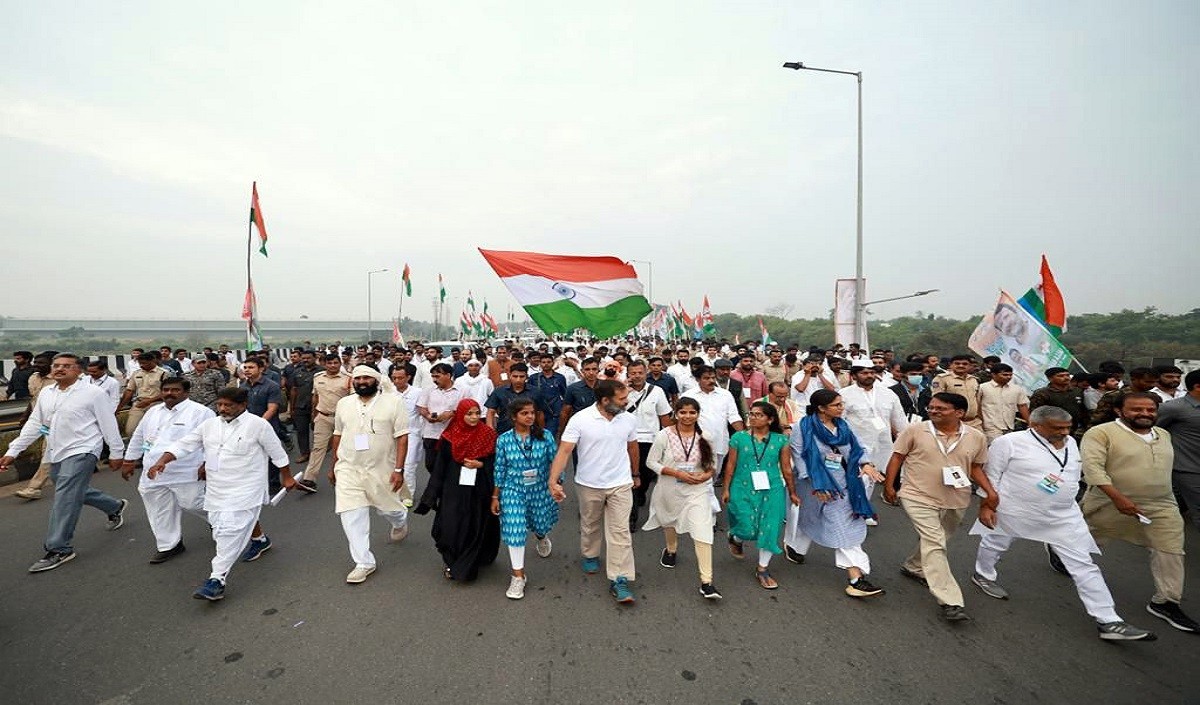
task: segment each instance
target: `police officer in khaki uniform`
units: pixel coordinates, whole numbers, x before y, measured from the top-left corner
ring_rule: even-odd
[[[130,374],[125,390],[117,407],[117,411],[125,407],[136,397],[128,413],[125,425],[125,435],[131,437],[148,408],[161,402],[161,385],[163,380],[169,376],[168,372],[158,365],[158,356],[150,352],[144,352],[138,355],[139,369]]]
[[[953,356],[950,363],[950,371],[935,376],[931,383],[931,393],[936,394],[942,392],[950,392],[962,395],[967,399],[968,409],[962,420],[966,424],[982,432],[982,420],[980,416],[979,399],[979,380],[970,374],[974,358],[970,355],[962,354]]]
[[[334,414],[338,401],[350,393],[351,385],[351,376],[342,370],[341,360],[336,353],[328,353],[323,360],[324,371],[316,373],[312,380],[313,393],[311,402],[313,435],[311,452],[302,478],[298,483],[301,489],[310,492],[316,492],[315,479],[321,471],[332,438],[334,426]]]

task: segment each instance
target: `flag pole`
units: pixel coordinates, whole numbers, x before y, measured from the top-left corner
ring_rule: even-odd
[[[400,297],[397,321],[397,331],[400,331],[402,338],[402,319],[403,303],[405,295],[405,287],[406,285],[402,277],[400,292]]]
[[[246,339],[246,353],[250,352],[253,327],[253,319],[256,314],[252,293],[251,260],[254,218],[248,219],[247,228],[246,268],[247,278],[247,290],[246,295],[252,305],[251,307],[250,314],[246,321],[247,330]],[[252,192],[256,186],[256,182],[252,184]]]

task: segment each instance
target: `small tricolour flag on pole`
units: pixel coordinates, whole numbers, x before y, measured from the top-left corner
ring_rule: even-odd
[[[1037,319],[1053,334],[1057,337],[1067,330],[1065,303],[1048,264],[1046,257],[1042,254],[1040,270],[1040,281],[1019,299],[1019,305]]]
[[[447,295],[442,275],[439,273],[438,277],[439,285],[439,290],[440,302],[443,303],[445,302]]]
[[[632,330],[644,316],[652,310],[634,268],[616,257],[598,256],[574,256],[508,251],[491,251],[480,249],[481,253],[537,325],[546,333],[567,333],[583,327],[602,339]]]
[[[715,326],[709,302],[707,295],[705,295],[703,301],[700,314],[697,320],[697,328],[700,329],[705,336],[713,336],[716,332]]]
[[[268,236],[256,186],[256,182],[252,182],[252,201],[250,211],[250,222],[257,228],[260,239],[260,246],[259,251],[266,257],[268,253],[266,247]]]
[[[765,325],[761,317],[759,317],[758,322],[760,329],[762,342],[761,343],[764,348],[770,344],[774,343],[773,339],[771,338]]]
[[[409,265],[406,263],[403,268],[402,273],[402,280],[404,291],[407,296],[411,297],[412,293],[411,273]]]

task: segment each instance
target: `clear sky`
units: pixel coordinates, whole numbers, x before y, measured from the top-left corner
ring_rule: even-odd
[[[396,309],[402,263],[412,266],[416,290],[404,314],[429,320],[438,271],[445,275],[455,319],[469,288],[501,315],[513,301],[474,248],[612,255],[653,261],[653,294],[694,310],[707,292],[715,312],[750,314],[787,301],[797,316],[825,316],[833,304],[833,279],[854,274],[855,90],[854,77],[785,70],[783,61],[864,72],[866,273],[869,300],[940,287],[933,297],[873,307],[882,318],[920,310],[964,318],[989,308],[1001,286],[1018,296],[1035,281],[1040,253],[1048,254],[1071,313],[1152,307],[1175,313],[1199,306],[1200,172],[1200,2],[1185,1],[625,2],[63,2],[4,0],[0,4],[0,226],[5,292],[0,314],[27,317],[237,317],[241,309],[250,183],[257,179],[270,235],[270,258],[253,255],[261,318],[363,318],[368,270],[388,266],[395,274],[374,277],[377,320]]]

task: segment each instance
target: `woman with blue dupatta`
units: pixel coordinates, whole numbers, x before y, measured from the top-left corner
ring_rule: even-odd
[[[787,539],[789,559],[800,564],[812,542],[835,550],[835,565],[848,573],[849,583],[844,590],[848,596],[859,598],[881,595],[885,591],[869,583],[870,559],[861,546],[867,534],[866,520],[875,516],[861,479],[864,475],[877,482],[883,482],[883,476],[867,458],[863,447],[843,418],[844,403],[839,394],[823,388],[811,394],[806,416],[793,429],[790,444],[797,491],[806,500],[800,504],[795,527],[789,527]]]

